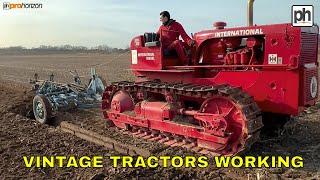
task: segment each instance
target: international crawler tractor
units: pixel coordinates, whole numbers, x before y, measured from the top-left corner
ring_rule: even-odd
[[[262,118],[264,114],[271,114],[286,117],[298,115],[305,107],[314,105],[318,96],[318,66],[317,57],[319,28],[315,25],[311,27],[294,27],[290,24],[253,25],[252,9],[254,1],[248,0],[248,27],[226,28],[226,23],[222,22],[213,23],[215,28],[198,32],[193,35],[195,46],[186,50],[190,58],[189,65],[183,64],[174,52],[167,54],[161,45],[161,34],[158,40],[154,33],[146,33],[133,38],[130,45],[131,53],[131,68],[136,77],[136,81],[132,82],[125,81],[113,83],[107,86],[103,94],[102,103],[102,110],[105,118],[116,126],[139,137],[164,143],[168,145],[185,147],[200,152],[224,155],[233,155],[249,148],[259,139],[260,130],[263,126]],[[164,33],[176,33],[174,32],[160,32]]]

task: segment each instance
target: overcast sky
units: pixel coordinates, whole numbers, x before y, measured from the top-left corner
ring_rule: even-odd
[[[1,27],[0,32],[0,47],[16,46],[37,47],[40,45],[59,45],[68,44],[86,46],[90,47],[105,44],[115,47],[124,47],[128,45],[133,36],[147,32],[155,32],[160,24],[159,19],[159,12],[163,10],[169,10],[172,17],[183,24],[188,34],[202,30],[212,28],[212,23],[216,21],[226,21],[229,27],[240,26],[246,25],[246,10],[247,0],[158,0],[102,0],[98,1],[70,0],[35,0],[31,1],[25,0],[7,0],[1,1],[0,18]],[[265,24],[291,22],[291,5],[296,4],[303,4],[314,5],[315,15],[315,23],[320,24],[320,0],[256,0],[254,7],[254,23],[259,24]],[[35,3],[39,2],[43,4],[43,9],[25,9],[3,10],[2,7],[3,2],[23,2],[27,3],[31,2]]]

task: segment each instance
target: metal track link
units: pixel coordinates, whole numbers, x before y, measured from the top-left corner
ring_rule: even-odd
[[[148,150],[135,147],[135,146],[125,144],[118,142],[115,140],[105,136],[103,136],[92,131],[87,130],[77,125],[66,122],[62,121],[64,122],[61,122],[60,127],[61,131],[69,133],[78,137],[85,140],[101,146],[104,146],[105,148],[113,150],[123,154],[134,155],[140,155],[144,157],[148,157],[152,154]]]
[[[131,135],[131,136],[136,138],[140,138],[144,139],[148,141],[152,141],[161,143],[166,146],[171,147],[181,147],[194,152],[197,153],[212,156],[217,156],[221,154],[219,154],[204,148],[198,147],[195,142],[189,141],[188,141],[185,139],[177,139],[172,136],[169,137],[158,134],[159,135],[153,136],[152,134],[148,135],[147,136],[145,131],[141,131],[133,132],[128,130],[123,132],[125,134]],[[151,133],[151,131],[147,131],[150,133]]]

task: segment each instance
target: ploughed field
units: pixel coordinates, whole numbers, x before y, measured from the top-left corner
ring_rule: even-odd
[[[304,168],[297,169],[289,168],[253,168],[249,169],[243,168],[217,168],[210,166],[206,168],[147,168],[113,168],[111,162],[107,157],[114,155],[119,155],[119,153],[99,146],[58,130],[55,126],[42,125],[35,121],[29,113],[32,103],[33,94],[29,92],[31,87],[28,83],[35,73],[39,74],[40,79],[47,79],[53,72],[56,81],[71,82],[72,78],[68,71],[76,69],[80,76],[84,76],[85,83],[90,72],[90,67],[95,67],[98,74],[108,82],[135,79],[129,70],[130,60],[130,53],[123,54],[62,54],[40,55],[0,55],[0,175],[0,179],[24,179],[28,178],[39,179],[57,178],[62,179],[81,179],[102,178],[109,179],[126,178],[157,179],[161,178],[168,179],[184,179],[188,178],[213,179],[269,179],[281,178],[320,179],[320,105],[309,109],[287,125],[278,135],[268,136],[262,134],[261,139],[247,154],[256,156],[260,155],[265,156],[270,155],[293,156],[298,155],[304,158]],[[129,137],[108,126],[98,110],[69,112],[61,113],[58,119],[80,125],[88,129],[113,138],[118,141],[143,148],[150,148],[156,156],[165,155],[172,156],[176,155],[180,156],[193,155],[192,153],[178,148],[172,148],[164,149],[161,145]],[[89,156],[100,155],[105,157],[103,168],[25,168],[22,155],[38,155],[42,156],[59,155]]]
[[[130,53],[123,53],[121,54],[78,54],[34,55],[0,55],[0,75],[1,79],[13,81],[20,83],[28,83],[30,78],[33,78],[34,74],[38,73],[40,79],[48,79],[52,72],[55,76],[54,80],[64,82],[73,80],[72,76],[69,71],[77,70],[80,77],[84,76],[87,81],[90,74],[90,68],[92,67],[96,68],[98,74],[104,78],[107,82],[114,81],[120,81],[124,79],[132,80],[133,77],[129,69],[130,57]]]

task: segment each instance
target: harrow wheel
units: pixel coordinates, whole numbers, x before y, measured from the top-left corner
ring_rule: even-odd
[[[52,117],[52,108],[50,103],[46,96],[42,95],[36,95],[33,100],[33,111],[35,119],[39,122],[43,124],[45,124],[49,122]]]

